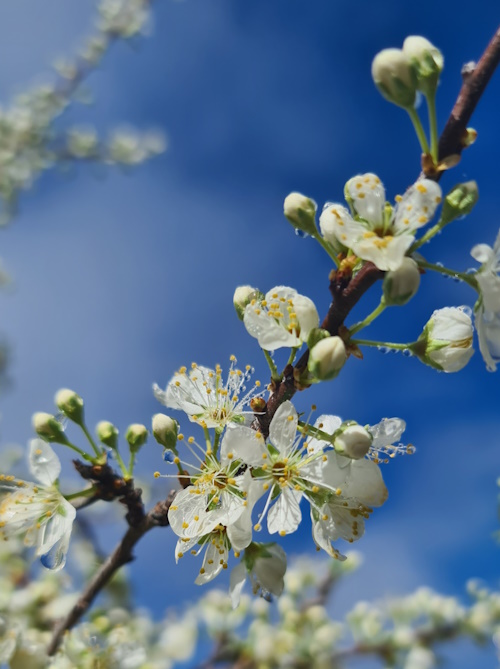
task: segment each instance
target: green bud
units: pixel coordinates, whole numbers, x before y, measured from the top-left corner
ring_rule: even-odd
[[[79,425],[83,424],[84,418],[84,403],[82,398],[75,392],[69,389],[60,389],[55,396],[55,404],[64,415],[71,420]]]
[[[391,102],[406,109],[414,107],[416,97],[417,83],[415,72],[407,56],[399,49],[384,49],[376,55],[372,63],[372,77],[376,86],[384,97]]]
[[[249,286],[241,286],[236,288],[233,298],[233,302],[237,315],[240,320],[243,320],[245,309],[248,304],[254,299],[259,300],[264,299],[264,295],[259,290]]]
[[[445,224],[449,223],[458,218],[469,214],[477,202],[479,197],[478,188],[476,181],[470,181],[455,186],[446,196],[443,203],[441,218],[441,222]]]
[[[410,36],[405,39],[403,46],[403,52],[414,68],[418,83],[418,89],[425,94],[433,94],[437,87],[440,74],[444,66],[444,59],[442,54],[430,41],[423,37],[419,36]]]
[[[168,449],[172,450],[176,450],[177,445],[178,425],[176,421],[164,414],[158,413],[153,416],[152,421],[152,431],[155,438],[158,443]]]
[[[411,258],[405,257],[397,270],[389,271],[385,274],[383,285],[383,289],[384,299],[387,306],[400,306],[405,304],[417,293],[420,283],[420,274],[417,263]]]
[[[128,427],[126,432],[125,437],[129,445],[131,452],[136,452],[146,443],[148,436],[148,430],[144,425],[140,424],[133,424]]]
[[[118,447],[118,439],[119,431],[111,422],[102,420],[98,423],[96,427],[96,432],[99,440],[108,447],[116,450]]]
[[[297,192],[293,192],[286,197],[284,201],[284,215],[295,228],[313,236],[317,231],[315,220],[317,205],[313,200]]]
[[[63,444],[66,444],[68,441],[66,437],[62,426],[53,415],[43,412],[36,412],[32,418],[32,424],[35,431],[40,437],[47,441]]]
[[[331,336],[326,338],[321,339],[310,351],[308,362],[308,370],[314,376],[316,380],[323,381],[331,380],[336,377],[345,363],[347,358],[345,346],[343,340],[337,336]]]
[[[311,349],[320,341],[331,336],[328,330],[320,328],[313,328],[309,334],[308,338],[307,343],[308,348]]]

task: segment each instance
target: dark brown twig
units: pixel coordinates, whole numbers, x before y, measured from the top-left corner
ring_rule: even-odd
[[[140,539],[150,530],[154,527],[168,525],[168,519],[167,514],[175,492],[173,491],[166,500],[158,503],[143,519],[139,526],[130,526],[124,536],[111,554],[101,566],[87,585],[69,614],[58,623],[55,629],[50,643],[47,649],[48,656],[53,655],[57,650],[66,631],[71,629],[87,611],[95,598],[99,593],[109,582],[116,572],[123,566],[133,560],[133,549]]]
[[[451,113],[440,138],[439,145],[439,159],[443,160],[454,154],[460,155],[465,147],[463,140],[470,119],[496,68],[500,62],[500,26],[492,38],[479,61],[472,72],[468,72]]]

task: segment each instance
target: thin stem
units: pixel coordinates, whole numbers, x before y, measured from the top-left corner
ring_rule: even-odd
[[[384,311],[387,306],[383,296],[378,306],[363,320],[359,322],[350,328],[350,332],[351,336],[355,334],[370,324]]]
[[[212,450],[212,443],[210,433],[207,427],[205,425],[203,428],[205,439],[206,444],[207,452],[211,452]]]
[[[439,141],[436,110],[436,90],[426,95],[426,99],[427,103],[431,144],[431,155],[435,165],[438,161]]]
[[[133,478],[133,473],[135,465],[136,454],[136,450],[131,450],[130,453],[129,466],[124,479],[128,479]]]
[[[84,422],[83,422],[79,424],[86,437],[93,449],[96,455],[96,456],[101,457],[103,453],[101,449],[99,449],[91,435],[88,430]]]
[[[324,440],[332,444],[332,434],[329,434],[318,428],[307,423],[302,421],[298,421],[298,425],[302,428],[302,432],[314,437],[320,439]]]
[[[419,267],[430,270],[438,272],[445,275],[453,278],[457,278],[463,281],[473,288],[475,291],[479,292],[477,281],[474,277],[463,272],[458,271],[447,268],[443,266],[427,262],[423,260],[419,260],[418,263]]]
[[[289,358],[287,362],[287,365],[292,365],[294,361],[297,354],[298,348],[299,347],[295,347],[291,349],[291,350]]]
[[[65,495],[63,495],[64,497],[67,501],[71,501],[71,500],[83,497],[88,497],[92,496],[95,492],[96,490],[95,486],[92,486],[88,488],[78,492],[72,493]]]
[[[277,367],[272,358],[269,352],[264,349],[262,349],[263,352],[271,372],[271,378],[275,381],[280,381],[281,377],[278,371]]]
[[[128,478],[129,471],[128,471],[126,466],[118,450],[117,449],[113,449],[113,453],[116,461],[119,466],[124,478]]]
[[[429,154],[429,147],[426,135],[416,109],[412,107],[406,110],[407,111],[414,127],[418,139],[423,153],[425,154]]]
[[[317,232],[311,236],[320,244],[332,260],[337,268],[339,265],[339,261],[336,255],[334,250],[328,242],[323,238],[319,232]]]
[[[445,227],[450,221],[444,221],[441,219],[432,227],[418,240],[413,243],[409,250],[409,254],[411,254],[423,245],[429,241]]]
[[[216,428],[215,432],[213,446],[213,455],[216,457],[219,444],[221,434]]]
[[[388,348],[398,350],[406,350],[411,348],[412,343],[398,343],[375,341],[359,339],[353,339],[349,342],[356,345],[361,345],[374,347],[381,348]]]
[[[83,459],[90,462],[94,462],[95,458],[72,443],[68,441],[64,441],[63,445],[68,447],[79,454]]]

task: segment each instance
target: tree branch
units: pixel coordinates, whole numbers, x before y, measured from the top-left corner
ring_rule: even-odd
[[[460,155],[465,146],[464,141],[467,125],[496,68],[500,62],[500,27],[495,33],[474,70],[467,74],[439,141],[439,157],[440,161],[456,154]],[[371,262],[367,262],[351,280],[340,271],[331,270],[330,279],[330,288],[333,300],[321,326],[333,335],[337,334],[351,310],[372,285],[384,276],[384,272],[380,271]],[[306,350],[294,367],[287,365],[283,372],[281,381],[273,386],[273,390],[264,412],[255,415],[256,420],[255,425],[267,437],[271,420],[281,404],[292,397],[300,387],[295,381],[306,370],[309,354]],[[437,171],[427,177],[438,181],[443,173]]]
[[[500,26],[492,38],[479,61],[473,70],[464,75],[463,84],[449,118],[441,135],[439,143],[439,161],[455,154],[460,155],[465,146],[463,141],[468,123],[497,66],[500,62]]]
[[[175,494],[173,490],[165,500],[157,503],[155,507],[145,516],[139,525],[129,527],[123,538],[94,575],[87,585],[76,603],[66,617],[61,620],[55,627],[52,638],[47,650],[49,656],[54,655],[58,648],[65,633],[73,627],[87,611],[95,598],[99,593],[109,582],[114,575],[120,568],[134,559],[133,549],[140,539],[151,529],[158,526],[165,526],[169,525],[167,514]]]

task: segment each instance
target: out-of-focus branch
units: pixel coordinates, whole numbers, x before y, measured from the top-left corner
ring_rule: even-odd
[[[100,567],[86,586],[76,603],[66,617],[59,622],[54,631],[53,636],[47,650],[49,656],[56,652],[66,631],[71,629],[87,611],[95,598],[108,583],[114,575],[120,568],[134,559],[133,548],[148,531],[155,527],[168,525],[168,511],[172,502],[175,491],[171,491],[166,500],[157,503],[155,507],[147,514],[139,525],[129,527],[126,533],[114,550]]]
[[[465,147],[464,138],[469,120],[487,85],[500,61],[500,27],[494,35],[475,68],[465,76],[463,84],[439,142],[439,157],[441,161],[456,154],[460,154]],[[340,271],[331,270],[330,279],[330,288],[333,300],[321,326],[333,335],[338,334],[347,316],[355,305],[373,284],[383,277],[384,273],[376,268],[371,262],[367,262],[351,280]],[[307,367],[309,351],[305,351],[294,367],[287,365],[283,372],[281,381],[274,384],[274,389],[267,403],[266,411],[256,415],[256,425],[266,437],[269,432],[269,425],[280,404],[292,397],[299,388],[295,381]],[[427,177],[438,181],[443,172],[437,172]]]

